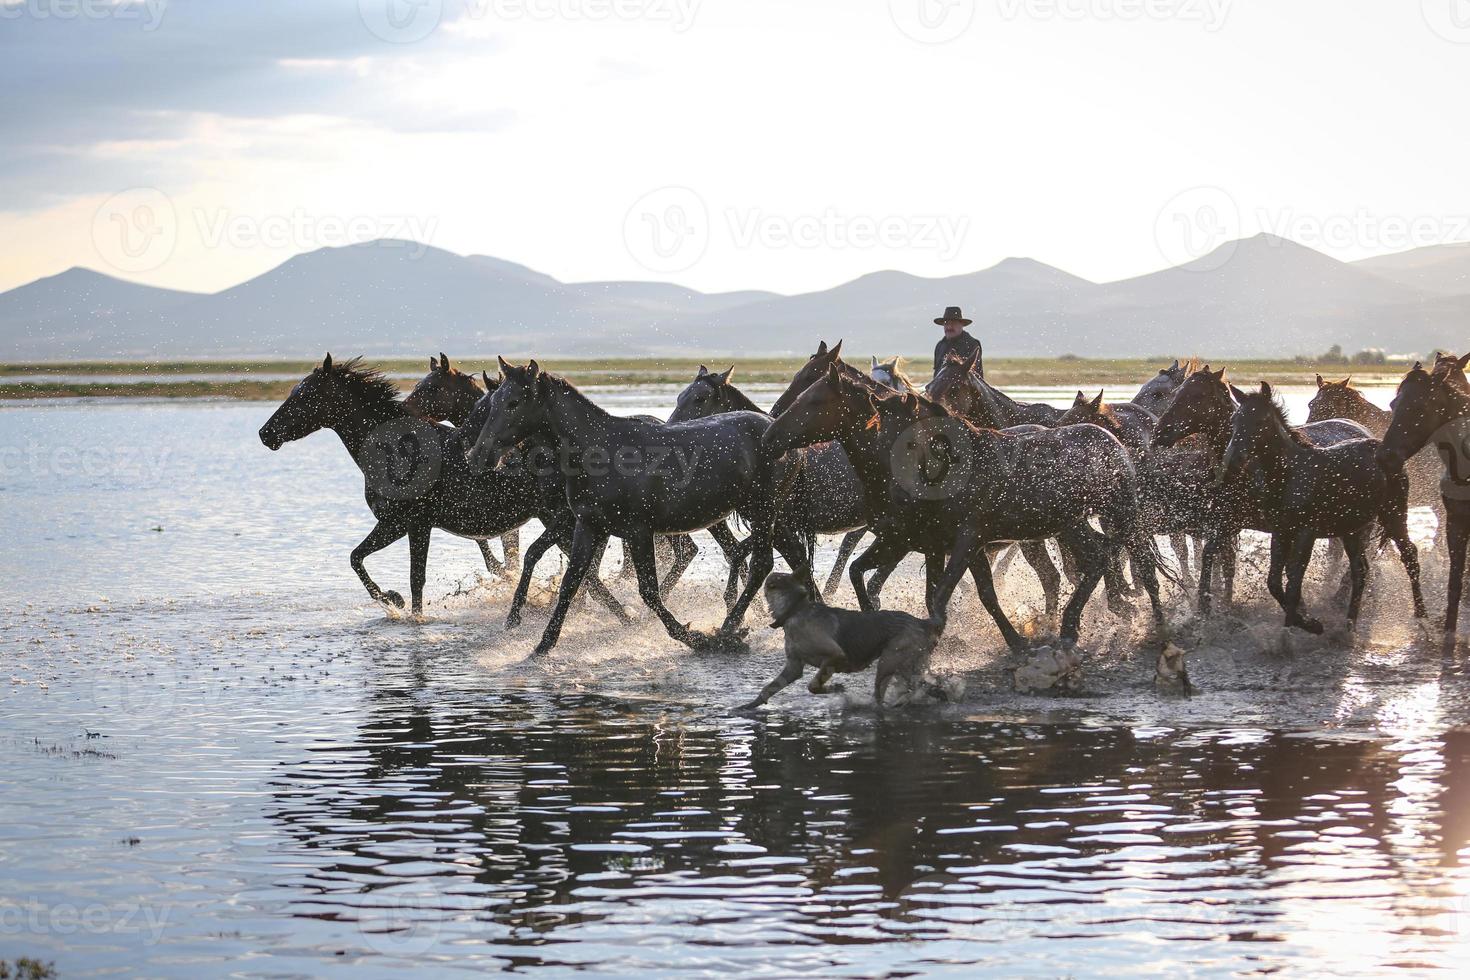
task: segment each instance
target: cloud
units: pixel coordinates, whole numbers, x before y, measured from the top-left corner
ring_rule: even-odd
[[[11,94],[0,120],[0,190],[10,211],[35,210],[75,194],[142,183],[155,185],[188,175],[180,155],[203,151],[197,144],[202,119],[266,120],[320,116],[396,133],[456,132],[498,129],[511,121],[511,114],[479,93],[434,94],[433,75],[450,48],[482,57],[497,50],[495,37],[467,37],[444,27],[475,9],[438,0],[191,0],[0,0],[0,84]],[[432,17],[433,30],[416,43],[400,43],[384,25],[403,25],[405,17]]]

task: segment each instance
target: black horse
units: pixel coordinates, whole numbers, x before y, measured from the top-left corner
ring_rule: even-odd
[[[1309,404],[1308,423],[1334,419],[1346,419],[1359,423],[1374,437],[1382,440],[1388,431],[1393,413],[1377,407],[1352,385],[1351,377],[1340,381],[1327,381],[1320,374],[1316,376],[1317,391]],[[1405,467],[1409,480],[1409,507],[1429,507],[1435,514],[1440,532],[1437,536],[1442,547],[1446,541],[1447,519],[1440,491],[1440,467],[1437,455],[1426,447],[1409,459]],[[1448,377],[1453,384],[1456,376],[1451,367]],[[1456,362],[1452,356],[1447,362],[1452,365]],[[1470,384],[1461,389],[1470,391]],[[1457,375],[1463,381],[1463,371]]]
[[[438,360],[430,357],[430,370],[404,400],[405,408],[431,421],[446,421],[456,426],[462,425],[484,395],[500,383],[482,371],[480,380],[451,366],[447,357],[441,352]],[[689,534],[657,537],[656,544],[667,549],[669,568],[660,585],[660,592],[666,599],[699,552],[698,546]],[[708,530],[731,565],[732,580],[740,570],[745,551],[723,521]],[[621,575],[627,577],[634,575],[633,563],[625,542]],[[546,538],[531,554],[533,568],[553,541]],[[504,537],[508,563],[518,541],[518,531]],[[519,604],[513,604],[510,626],[519,625]],[[735,598],[733,587],[726,594],[727,607],[732,606]],[[634,417],[656,424],[659,420],[653,416],[639,415]],[[548,437],[543,432],[538,435],[543,445]],[[488,545],[482,542],[482,548],[488,553]]]
[[[828,443],[812,447],[802,453],[802,477],[794,489],[788,509],[782,516],[783,522],[802,531],[813,543],[817,534],[844,533],[833,568],[823,589],[823,598],[830,598],[837,588],[852,552],[865,533],[869,517],[863,485],[840,443]],[[745,411],[767,414],[731,382],[733,367],[718,374],[701,365],[695,378],[679,395],[668,422],[684,422],[726,412]]]
[[[1470,360],[1470,353],[1449,363],[1437,363],[1434,372],[1427,372],[1417,362],[1401,381],[1393,403],[1392,420],[1382,442],[1377,461],[1389,473],[1402,471],[1406,462],[1431,443],[1437,448],[1444,466],[1441,487],[1448,528],[1446,536],[1450,562],[1444,630],[1447,635],[1456,632],[1464,582],[1467,544],[1470,540],[1470,474],[1466,447],[1470,445],[1470,395],[1453,379],[1453,369],[1463,372]]]
[[[1131,464],[1116,438],[1093,425],[1017,433],[975,428],[922,397],[879,394],[845,374],[836,360],[790,404],[762,440],[768,455],[777,456],[797,447],[836,438],[841,441],[866,483],[870,500],[885,499],[890,503],[874,523],[878,541],[850,569],[860,599],[862,566],[877,567],[915,550],[925,553],[930,615],[942,621],[950,597],[966,571],[973,576],[982,602],[1013,651],[1028,647],[1000,607],[985,549],[989,543],[1057,537],[1076,551],[1081,567],[1081,579],[1061,618],[1061,642],[1070,647],[1077,642],[1083,608],[1102,576],[1111,546],[1126,546],[1152,602],[1159,633],[1165,630],[1152,544],[1135,533],[1136,503]],[[1088,522],[1095,515],[1105,531],[1099,535]]]
[[[405,604],[399,592],[381,590],[365,570],[364,559],[407,535],[410,543],[411,612],[421,614],[429,543],[433,528],[476,540],[500,536],[535,517],[548,527],[547,534],[568,550],[571,544],[571,520],[565,501],[543,493],[533,476],[521,468],[479,475],[471,472],[464,460],[473,414],[464,429],[450,429],[414,416],[399,402],[394,384],[377,371],[363,367],[356,358],[337,365],[328,353],[322,364],[299,382],[258,433],[262,443],[273,451],[322,429],[333,429],[364,475],[366,502],[379,523],[351,554],[350,563],[373,600],[400,608]],[[623,622],[627,613],[599,581],[593,580],[588,589]]]
[[[571,559],[550,620],[535,653],[541,655],[555,647],[572,595],[610,535],[630,543],[641,596],[676,640],[697,648],[734,642],[748,606],[773,565],[772,548],[777,546],[794,570],[805,571],[803,544],[776,522],[795,473],[778,483],[778,470],[760,452],[760,440],[771,422],[766,416],[749,412],[728,413],[687,423],[661,424],[614,416],[597,406],[565,379],[541,370],[534,360],[522,368],[500,360],[503,383],[483,400],[488,416],[470,451],[470,468],[484,471],[502,462],[523,439],[544,425],[554,439],[555,465],[565,473],[567,498],[577,518]],[[660,597],[653,557],[653,536],[704,530],[738,511],[751,527],[749,582],[715,636],[697,633],[674,617]]]
[[[1380,443],[1368,437],[1319,448],[1290,425],[1268,382],[1261,382],[1259,390],[1241,397],[1232,422],[1232,432],[1222,464],[1220,481],[1244,478],[1273,522],[1269,581],[1277,583],[1284,568],[1286,581],[1283,605],[1287,624],[1320,634],[1323,624],[1301,611],[1303,581],[1318,538],[1337,538],[1348,551],[1352,585],[1347,618],[1356,623],[1368,568],[1368,540],[1376,523],[1396,545],[1410,581],[1416,618],[1425,616],[1417,551],[1407,531],[1408,481],[1401,468],[1391,474],[1376,464]]]
[[[430,356],[428,372],[403,400],[404,407],[412,414],[431,422],[445,422],[456,427],[462,426],[478,400],[494,382],[485,374],[483,388],[472,373],[463,372],[452,366],[446,354],[441,352],[437,358]],[[500,537],[505,558],[503,563],[492,554],[488,540],[476,540],[487,569],[492,575],[509,574],[520,564],[520,540],[518,527]]]
[[[1212,573],[1216,556],[1220,557],[1225,602],[1232,600],[1236,563],[1236,542],[1242,529],[1273,533],[1276,525],[1269,509],[1253,492],[1250,482],[1237,475],[1223,481],[1214,478],[1228,447],[1238,399],[1245,395],[1224,381],[1225,370],[1212,371],[1208,364],[1189,375],[1160,419],[1153,442],[1155,449],[1171,448],[1194,436],[1204,444],[1197,471],[1169,496],[1174,506],[1187,511],[1180,519],[1188,521],[1205,539],[1200,568],[1197,603],[1202,614],[1211,612]],[[1315,446],[1328,446],[1369,436],[1363,427],[1348,420],[1329,420],[1301,426],[1297,431]],[[1278,577],[1267,581],[1271,594],[1284,603],[1285,592]]]

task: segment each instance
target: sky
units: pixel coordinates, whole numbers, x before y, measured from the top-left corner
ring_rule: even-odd
[[[0,290],[80,265],[139,282],[207,292],[231,286],[302,252],[388,236],[512,260],[567,281],[659,278],[710,291],[758,288],[790,293],[822,289],[881,268],[944,277],[1025,255],[1103,282],[1197,258],[1230,238],[1270,231],[1347,260],[1470,237],[1465,93],[1470,90],[1470,3],[1465,0],[558,0],[0,0]]]

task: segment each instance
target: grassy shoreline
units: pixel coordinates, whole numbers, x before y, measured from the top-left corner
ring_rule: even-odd
[[[242,361],[241,360],[148,362],[107,361],[0,363],[0,400],[104,397],[251,400],[279,401],[289,392],[295,380],[255,379],[248,375],[305,375],[316,363],[302,360]],[[1001,388],[1049,386],[1139,384],[1153,375],[1167,360],[1156,358],[991,358],[986,361],[986,377]],[[703,362],[718,370],[730,365],[730,359],[664,358],[548,359],[542,364],[582,385],[626,386],[688,383]],[[1311,384],[1316,372],[1335,379],[1352,374],[1359,383],[1394,383],[1409,367],[1408,363],[1366,366],[1302,363],[1292,360],[1235,360],[1217,359],[1240,384],[1265,379],[1282,384]],[[804,361],[803,357],[735,359],[735,380],[746,383],[781,383],[787,381]],[[428,369],[425,358],[383,358],[368,361],[390,374],[420,375]],[[453,362],[463,370],[496,370],[495,358],[465,358]],[[919,381],[928,378],[927,358],[911,358],[912,375]],[[105,375],[141,379],[123,383],[87,380]],[[31,377],[65,375],[69,381],[30,381]],[[221,374],[219,381],[171,377]]]

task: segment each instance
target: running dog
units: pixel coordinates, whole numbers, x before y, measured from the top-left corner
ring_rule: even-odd
[[[897,611],[862,612],[832,608],[816,601],[797,577],[786,573],[771,573],[764,584],[765,601],[773,617],[772,627],[785,629],[786,666],[779,675],[762,689],[759,697],[738,709],[746,712],[762,705],[778,692],[800,679],[807,665],[818,669],[808,688],[814,694],[827,693],[826,685],[834,673],[857,673],[876,663],[875,700],[881,706],[889,683],[895,675],[906,674],[911,690],[924,686],[943,699],[947,699],[945,691],[920,679],[944,625]]]

